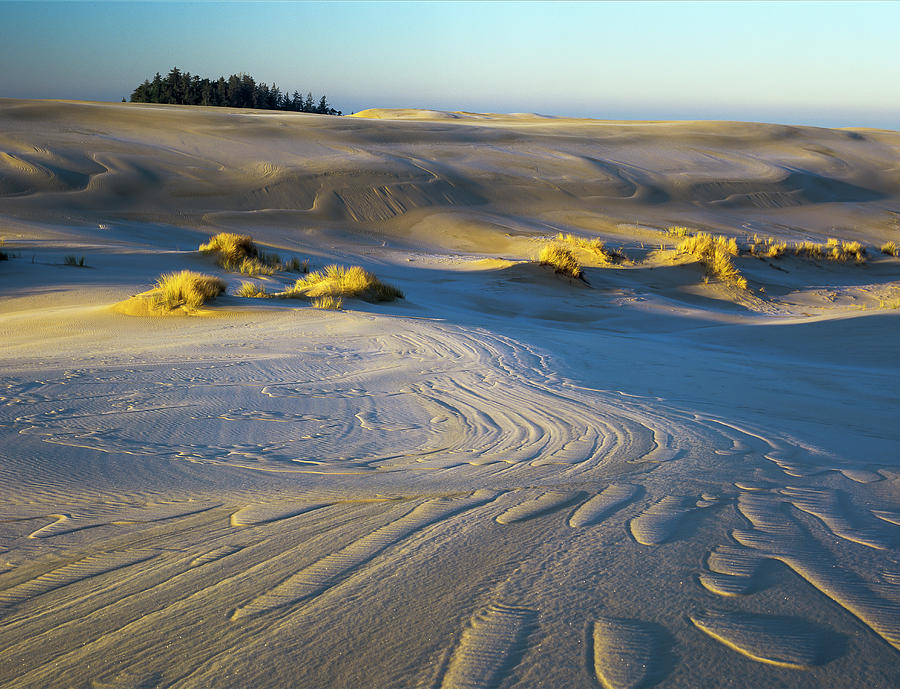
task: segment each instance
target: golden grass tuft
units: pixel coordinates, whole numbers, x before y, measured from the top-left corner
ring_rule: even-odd
[[[541,249],[538,258],[540,264],[553,267],[556,273],[564,275],[576,279],[583,279],[582,269],[571,250],[558,244],[545,244]]]
[[[880,248],[881,253],[892,256],[896,257],[900,257],[900,247],[893,241],[889,241],[882,245]]]
[[[795,244],[791,249],[795,256],[811,259],[823,259],[841,262],[853,261],[858,264],[866,263],[866,250],[859,241],[842,241],[835,238],[829,238],[825,244],[819,244],[807,241]]]
[[[695,231],[691,228],[686,227],[682,226],[669,226],[663,230],[667,236],[672,236],[682,238],[687,237],[693,235]]]
[[[786,254],[788,247],[787,243],[779,240],[773,237],[767,237],[763,238],[758,235],[754,235],[750,240],[749,245],[749,251],[751,255],[763,258],[780,258]]]
[[[797,256],[812,259],[821,259],[825,254],[823,245],[807,241],[806,241],[793,245],[792,252]]]
[[[610,264],[622,262],[628,259],[621,250],[608,249],[605,245],[605,242],[596,238],[587,239],[568,233],[558,233],[555,240],[568,248],[573,248],[582,250],[591,253],[602,262]]]
[[[154,308],[165,308],[171,310],[182,306],[188,309],[196,309],[225,291],[226,285],[222,279],[215,276],[207,275],[187,270],[177,272],[167,273],[160,276],[155,284],[153,304]]]
[[[737,240],[720,235],[714,236],[705,232],[700,232],[693,236],[687,236],[678,243],[676,251],[681,254],[688,254],[695,257],[706,266],[709,275],[727,284],[743,289],[747,289],[748,283],[734,264],[732,258],[738,254]]]
[[[329,295],[314,298],[311,302],[311,306],[314,308],[326,310],[341,310],[343,306],[343,299],[340,297],[336,297]]]
[[[223,264],[228,263],[239,265],[242,260],[249,258],[255,258],[259,256],[259,250],[249,235],[241,235],[234,233],[223,232],[210,237],[208,242],[199,246],[199,250],[204,253],[216,254]]]
[[[857,263],[864,263],[866,260],[866,251],[859,241],[841,241],[837,239],[831,238],[827,241],[828,258],[835,261],[846,262],[852,260]]]
[[[298,279],[292,288],[282,294],[287,297],[304,297],[308,298],[325,297],[360,298],[370,302],[391,301],[404,297],[399,289],[381,282],[371,273],[358,266],[350,267],[331,265],[320,271],[313,271]]]
[[[251,282],[243,282],[235,292],[236,296],[248,298],[269,298],[271,295],[267,293],[264,287]]]

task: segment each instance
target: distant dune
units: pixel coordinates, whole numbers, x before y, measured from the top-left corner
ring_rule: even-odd
[[[900,400],[900,132],[733,122],[635,122],[377,108],[346,117],[219,108],[0,99],[0,318],[0,685],[12,689],[69,687],[530,689],[534,687],[844,687],[894,689],[900,649]]]

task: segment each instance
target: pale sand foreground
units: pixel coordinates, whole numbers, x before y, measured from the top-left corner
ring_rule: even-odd
[[[900,237],[900,133],[729,123],[621,123],[403,111],[353,118],[159,106],[0,100],[0,235],[13,259],[0,265],[0,683],[5,687],[775,687],[895,687],[900,679],[900,432],[898,428],[900,259],[879,255],[877,246]],[[188,268],[223,275],[231,291],[247,278],[220,269],[195,248],[222,229],[250,233],[270,251],[325,263],[360,263],[406,293],[403,301],[324,313],[297,302],[220,297],[205,317],[130,318],[110,306],[149,287],[160,272]],[[792,240],[856,239],[870,248],[865,266],[799,259],[736,258],[750,290],[703,283],[703,269],[671,252],[675,241],[660,230],[675,223],[744,238],[756,232]],[[604,238],[636,261],[631,265],[587,268],[588,287],[522,262],[559,231]],[[86,257],[86,269],[61,265],[69,254]],[[273,289],[293,278],[280,274],[260,281]]]

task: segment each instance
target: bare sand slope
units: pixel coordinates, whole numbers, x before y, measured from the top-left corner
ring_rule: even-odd
[[[417,111],[366,111],[353,118],[159,106],[0,100],[0,249],[12,256],[0,270],[0,684],[11,687],[410,687],[436,689],[538,687],[895,687],[900,679],[900,403],[900,259],[878,252],[884,241],[900,241],[900,133],[733,123],[629,123]],[[382,305],[350,300],[338,313],[311,309],[304,302],[233,297],[242,278],[195,250],[212,233],[225,230],[249,232],[269,251],[309,260],[313,269],[332,262],[361,264],[404,291],[404,299]],[[746,244],[753,233],[791,241],[858,240],[869,250],[866,264],[797,257],[735,256],[747,290],[705,280],[703,267],[676,252],[670,224],[723,233]],[[188,268],[221,275],[230,289],[199,317],[141,318],[118,314],[110,306],[147,288],[161,272]],[[569,280],[529,261],[557,231],[603,239],[630,259],[610,266],[581,251],[587,282]],[[252,280],[274,292],[297,277],[279,272]],[[85,256],[85,267],[63,265],[66,255]]]

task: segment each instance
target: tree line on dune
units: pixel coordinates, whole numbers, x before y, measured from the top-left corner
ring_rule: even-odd
[[[134,90],[130,98],[131,102],[250,108],[337,115],[343,113],[330,106],[324,95],[316,101],[310,92],[305,97],[297,89],[291,94],[282,91],[273,83],[271,87],[264,83],[257,83],[252,76],[245,74],[234,74],[212,80],[180,71],[176,66],[164,78],[158,71],[152,80],[147,79]]]

